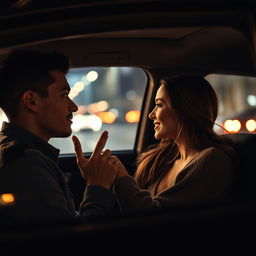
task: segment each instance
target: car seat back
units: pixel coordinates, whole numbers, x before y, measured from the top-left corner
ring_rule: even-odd
[[[256,197],[256,134],[236,133],[238,134],[226,134],[221,136],[232,145],[238,155],[238,167],[236,171],[234,185],[234,195],[244,197],[244,196],[249,197]]]

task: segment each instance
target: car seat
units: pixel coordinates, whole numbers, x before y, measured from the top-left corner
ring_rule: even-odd
[[[239,160],[238,167],[235,174],[234,189],[234,195],[240,197],[244,197],[248,198],[252,197],[256,197],[256,163],[255,165],[256,159],[256,134],[239,133],[235,134],[229,134],[221,135],[224,139],[229,142],[232,147],[234,148],[238,155]]]

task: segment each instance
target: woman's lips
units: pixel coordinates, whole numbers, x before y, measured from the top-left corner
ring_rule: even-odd
[[[154,129],[157,129],[160,125],[160,123],[154,123]]]

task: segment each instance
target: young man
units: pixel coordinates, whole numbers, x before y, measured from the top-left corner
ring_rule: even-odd
[[[64,175],[57,164],[59,151],[47,142],[53,137],[67,137],[71,135],[72,114],[77,111],[77,105],[68,97],[70,88],[65,76],[69,68],[68,57],[56,52],[45,52],[17,50],[8,55],[0,72],[0,83],[1,89],[0,106],[8,118],[8,122],[3,123],[0,135],[0,194],[11,193],[14,197],[14,203],[8,210],[8,217],[16,221],[53,220],[80,218],[83,222],[98,216],[106,216],[112,212],[115,202],[113,195],[109,187],[97,181],[90,182],[91,174],[101,168],[106,170],[106,178],[114,181],[115,175],[108,175],[108,170],[115,168],[109,152],[102,154],[107,138],[107,132],[103,133],[90,159],[85,159],[80,151],[80,157],[83,161],[78,162],[81,171],[87,185],[79,211],[75,209],[71,193],[66,183]],[[105,157],[106,161],[96,161],[100,157]]]

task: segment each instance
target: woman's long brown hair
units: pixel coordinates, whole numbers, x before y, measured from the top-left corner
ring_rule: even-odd
[[[182,135],[188,147],[200,151],[211,146],[218,147],[228,152],[232,149],[214,132],[213,128],[218,112],[218,101],[215,92],[209,82],[202,77],[196,76],[181,76],[173,78],[161,80],[161,86],[163,83],[169,96],[172,109],[175,111],[182,127]],[[179,150],[174,140],[168,141],[165,140],[150,147],[137,158],[137,169],[134,176],[142,188],[146,188],[157,181],[160,176],[170,169],[173,162],[179,155]]]

